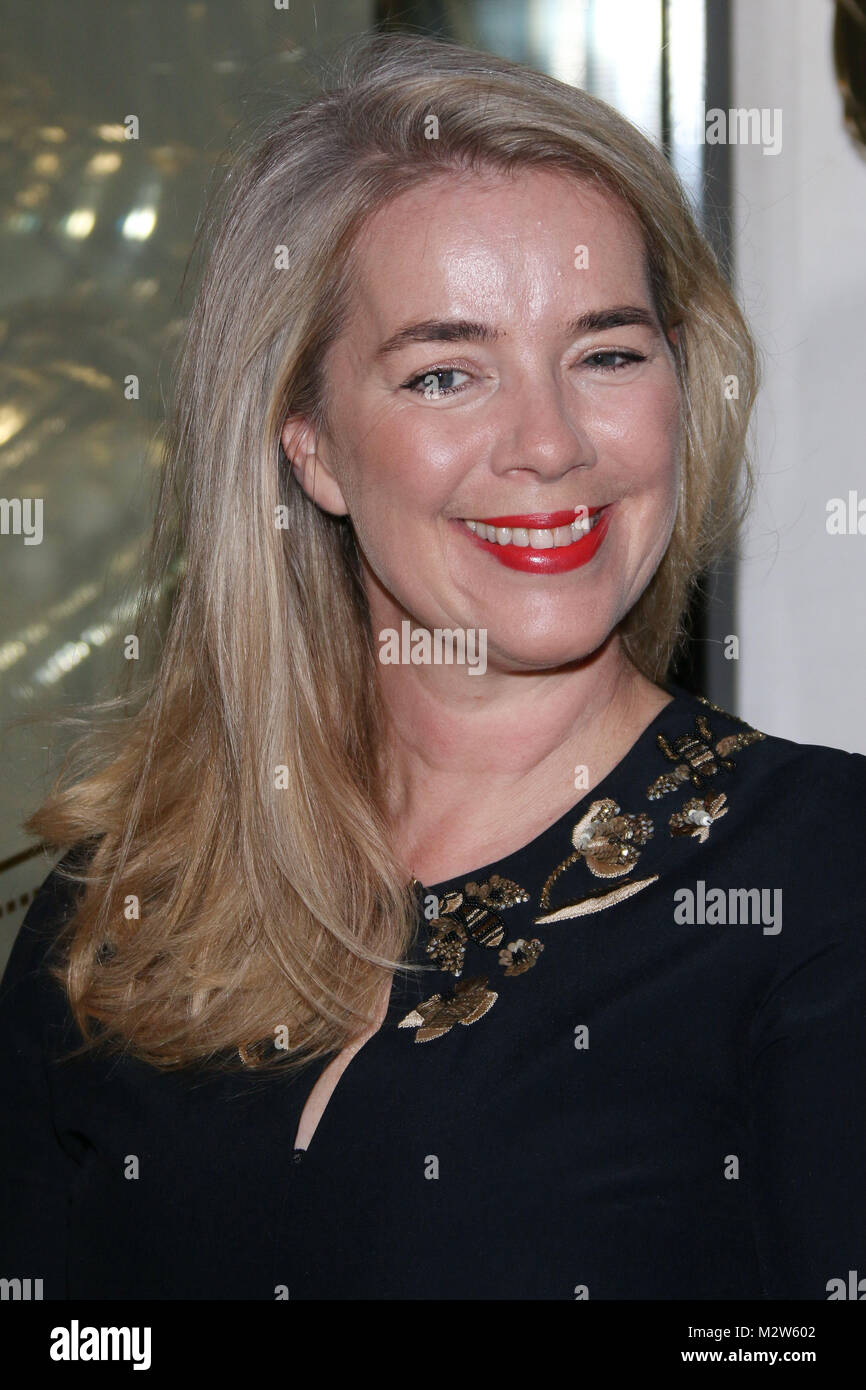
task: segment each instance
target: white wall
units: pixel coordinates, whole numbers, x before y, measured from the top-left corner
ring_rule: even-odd
[[[866,535],[828,535],[826,503],[855,489],[866,500],[866,161],[858,155],[841,122],[841,100],[835,86],[831,43],[833,4],[823,0],[733,0],[732,106],[782,108],[782,152],[765,156],[758,145],[732,148],[734,188],[733,235],[739,291],[765,355],[765,383],[757,409],[753,451],[761,478],[752,518],[743,539],[737,587],[739,656],[737,712],[770,734],[866,753]]]

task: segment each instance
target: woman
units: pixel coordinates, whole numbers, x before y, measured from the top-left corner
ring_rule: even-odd
[[[179,546],[186,562],[161,651],[154,622],[136,629],[154,668],[136,706],[96,738],[97,765],[66,779],[28,824],[49,844],[72,851],[39,892],[13,953],[3,993],[6,1224],[3,1270],[43,1278],[46,1298],[827,1298],[831,1280],[866,1265],[863,1200],[866,970],[856,878],[866,799],[864,758],[769,737],[666,679],[693,580],[733,531],[743,500],[737,482],[757,369],[748,330],[664,158],[616,112],[581,92],[498,58],[424,39],[364,39],[320,98],[274,119],[230,173],[182,357],[154,550],[157,582]]]

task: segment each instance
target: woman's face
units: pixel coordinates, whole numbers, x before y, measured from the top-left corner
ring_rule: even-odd
[[[377,212],[360,239],[353,314],[325,360],[331,405],[329,437],[317,440],[316,500],[328,510],[351,518],[361,552],[375,635],[408,617],[424,628],[486,629],[488,670],[540,670],[584,658],[596,651],[636,602],[662,559],[675,521],[679,487],[680,396],[672,351],[653,310],[639,228],[626,206],[593,186],[557,172],[525,171],[513,177],[438,178],[400,196]]]

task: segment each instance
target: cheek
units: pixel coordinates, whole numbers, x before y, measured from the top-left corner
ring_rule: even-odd
[[[641,404],[639,414],[629,432],[627,448],[632,462],[634,485],[641,500],[635,538],[647,574],[654,571],[667,549],[675,523],[679,504],[682,430],[680,396],[675,380],[669,390],[652,392]]]
[[[608,419],[610,443],[637,488],[652,488],[658,490],[660,501],[671,492],[676,496],[681,435],[680,400],[678,386],[673,382],[662,390],[657,387],[635,388]]]
[[[435,419],[435,406],[427,411],[396,413],[363,425],[359,420],[349,436],[357,442],[346,458],[346,486],[344,493],[351,513],[362,515],[386,510],[395,517],[399,514],[404,524],[411,524],[412,514],[425,518],[446,502],[478,451],[464,429],[448,428],[448,422]]]
[[[341,488],[357,541],[367,563],[385,589],[406,599],[412,576],[418,571],[419,531],[440,508],[450,495],[452,472],[458,449],[446,447],[428,424],[396,413],[385,415],[379,410],[374,418],[359,411],[353,415],[348,410],[341,424],[340,475]]]

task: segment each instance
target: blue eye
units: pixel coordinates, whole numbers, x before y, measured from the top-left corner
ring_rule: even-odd
[[[449,378],[459,374],[467,377],[468,373],[456,368],[439,368],[428,370],[413,377],[403,384],[403,389],[407,389],[416,394],[423,394],[424,398],[433,399],[454,394],[462,390],[462,386],[446,385],[442,384],[441,378]]]
[[[597,370],[605,372],[617,371],[632,364],[646,361],[646,357],[642,354],[633,351],[609,350],[599,350],[583,360],[583,365],[590,365],[594,364]],[[622,359],[615,363],[608,362],[604,363],[597,360],[611,358]]]

